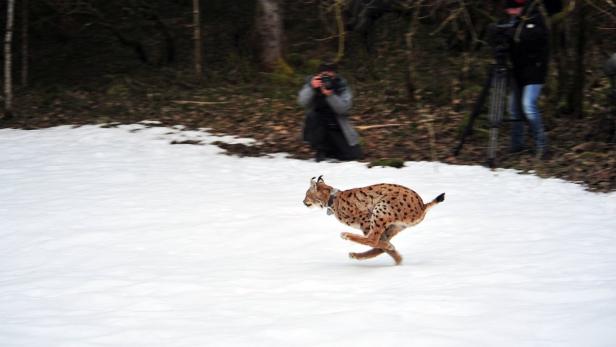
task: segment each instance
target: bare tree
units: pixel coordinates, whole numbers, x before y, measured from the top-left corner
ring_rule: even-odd
[[[414,102],[415,92],[417,88],[415,80],[416,69],[415,64],[415,44],[414,39],[418,29],[422,0],[418,0],[411,19],[409,29],[405,35],[407,62],[406,85],[407,93],[410,102]]]
[[[584,3],[580,3],[575,11],[576,27],[577,34],[575,40],[574,47],[574,60],[573,67],[572,84],[570,89],[568,98],[569,106],[573,116],[577,118],[582,118],[584,113],[583,104],[584,100],[585,74],[585,66],[587,58],[586,54],[588,41],[587,35],[588,25],[588,6]]]
[[[203,74],[202,57],[202,37],[201,33],[200,12],[200,0],[193,0],[193,29],[194,51],[194,62],[195,72],[197,79],[201,79]]]
[[[23,87],[27,86],[28,82],[29,59],[28,44],[28,18],[29,14],[28,7],[28,0],[22,0],[22,13],[21,48],[21,84]]]
[[[12,88],[12,68],[11,64],[12,60],[12,39],[13,33],[14,11],[14,0],[8,0],[7,5],[7,11],[6,30],[4,44],[4,58],[5,62],[4,67],[4,73],[5,81],[4,85],[5,99],[5,116],[11,116],[12,112],[12,101],[13,97]]]
[[[276,70],[287,65],[283,59],[282,49],[283,41],[283,34],[282,15],[279,0],[258,0],[257,28],[261,37],[261,61],[264,68],[269,71]]]

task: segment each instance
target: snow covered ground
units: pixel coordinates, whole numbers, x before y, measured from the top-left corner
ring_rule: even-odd
[[[615,346],[616,337],[616,194],[589,193],[576,184],[503,170],[491,171],[481,167],[409,162],[404,169],[369,168],[359,163],[319,163],[288,159],[281,155],[264,158],[240,158],[223,155],[216,146],[170,145],[172,139],[218,140],[203,132],[135,125],[115,128],[63,127],[33,131],[0,129],[0,346],[493,346]],[[399,267],[386,255],[362,262],[347,258],[347,253],[367,249],[338,237],[341,231],[351,231],[321,210],[308,209],[301,203],[311,177],[323,174],[327,183],[343,189],[383,182],[403,184],[415,190],[427,201],[446,191],[446,201],[431,210],[422,224],[404,231],[392,241],[406,260]]]

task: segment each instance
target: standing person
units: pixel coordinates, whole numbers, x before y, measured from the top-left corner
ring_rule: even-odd
[[[512,130],[511,152],[517,152],[524,149],[524,118],[528,121],[534,140],[537,158],[545,160],[548,156],[547,140],[540,111],[537,103],[546,80],[549,54],[549,30],[544,17],[540,9],[540,0],[505,0],[505,10],[509,17],[510,26],[506,31],[509,41],[509,51],[512,68],[512,86],[509,98],[509,112],[513,121]]]
[[[316,160],[320,161],[329,158],[333,158],[341,160],[354,160],[362,158],[362,152],[359,143],[359,136],[348,119],[348,112],[352,104],[352,93],[346,81],[337,74],[337,66],[333,63],[326,63],[320,65],[315,75],[309,77],[298,94],[298,101],[300,105],[306,108],[306,113],[303,130],[303,139],[310,144],[311,148],[316,151]]]

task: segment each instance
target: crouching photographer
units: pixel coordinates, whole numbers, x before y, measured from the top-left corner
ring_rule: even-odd
[[[359,136],[352,126],[347,115],[352,103],[352,93],[345,80],[337,75],[337,65],[332,63],[320,65],[315,75],[308,78],[298,95],[298,103],[306,108],[303,132],[303,139],[310,144],[311,148],[316,151],[316,160],[320,161],[329,158],[341,160],[354,160],[362,158],[362,153],[359,143]]]

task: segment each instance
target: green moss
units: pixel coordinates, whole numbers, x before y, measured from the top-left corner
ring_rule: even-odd
[[[316,71],[319,66],[322,62],[322,60],[314,58],[306,61],[305,65],[307,71],[312,72]]]
[[[283,74],[289,76],[293,76],[295,73],[293,69],[287,62],[282,59],[281,58],[278,62],[274,71],[274,73]]]
[[[278,61],[276,66],[272,72],[268,74],[270,81],[277,85],[282,85],[287,84],[296,83],[296,76],[293,68],[282,59]]]
[[[128,87],[123,83],[113,83],[107,88],[106,93],[109,96],[124,96],[128,95],[130,91]]]
[[[278,73],[274,72],[275,73],[268,74],[269,79],[271,83],[278,86],[283,85],[294,83],[296,82],[294,77],[282,73]]]
[[[304,59],[303,55],[298,53],[290,53],[289,55],[288,53],[287,59],[289,63],[290,64],[294,66],[299,66],[299,67],[303,66],[305,62]]]

